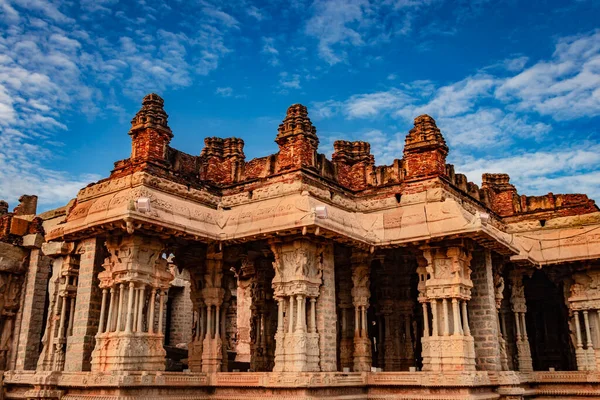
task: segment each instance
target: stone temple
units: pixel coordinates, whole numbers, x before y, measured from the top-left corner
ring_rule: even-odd
[[[519,195],[505,173],[484,174],[480,188],[446,162],[448,147],[432,116],[418,116],[406,138],[404,152],[389,166],[376,166],[368,142],[336,141],[331,160],[317,152],[319,140],[304,105],[291,105],[275,137],[279,153],[246,161],[241,138],[208,138],[199,157],[169,147],[173,136],[160,96],[150,93],[131,123],[132,156],[117,162],[109,176],[80,190],[75,200],[60,208],[37,215],[35,196],[23,196],[12,213],[5,202],[0,202],[0,362],[3,399],[91,400],[132,399],[322,399],[503,400],[600,398],[600,209],[584,194]]]

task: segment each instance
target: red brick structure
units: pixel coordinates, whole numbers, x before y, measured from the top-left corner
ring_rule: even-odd
[[[319,139],[305,107],[297,103],[289,107],[275,137],[278,153],[246,161],[242,138],[207,138],[200,155],[188,154],[169,146],[173,136],[161,97],[149,94],[131,123],[132,156],[117,162],[109,176],[82,189],[68,205],[36,216],[36,197],[25,195],[12,213],[5,202],[0,202],[0,366],[4,368],[3,396],[13,399],[282,399],[328,398],[333,399],[600,399],[600,212],[594,201],[582,194],[520,195],[505,173],[484,174],[480,188],[445,162],[449,149],[432,116],[418,116],[406,139],[404,151],[391,165],[377,166],[367,142],[336,141],[331,159],[318,152]]]

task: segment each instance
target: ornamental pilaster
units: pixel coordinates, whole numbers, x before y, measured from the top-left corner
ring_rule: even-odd
[[[439,245],[429,245],[421,247],[424,261],[419,259],[419,266],[417,271],[419,275],[419,301],[423,304],[425,329],[422,340],[423,370],[428,371],[461,370],[475,370],[475,354],[473,337],[471,336],[468,319],[467,304],[471,297],[472,284],[470,263],[472,246],[468,241],[454,241]],[[429,310],[431,310],[431,331],[429,331]]]
[[[274,295],[278,302],[278,326],[276,334],[276,346],[274,371],[281,372],[319,371],[320,352],[319,345],[319,335],[317,331],[316,302],[320,294],[323,271],[321,254],[319,244],[305,238],[271,242],[271,249],[275,258],[273,263],[275,274],[272,283]]]
[[[527,329],[526,322],[526,314],[527,310],[523,277],[524,272],[520,270],[513,270],[510,274],[510,278],[512,287],[510,300],[512,313],[513,313],[515,329],[515,336],[517,348],[518,362],[518,371],[527,372],[533,371],[531,353]]]
[[[96,345],[92,354],[92,371],[130,371],[134,370],[159,371],[165,368],[165,351],[163,347],[163,318],[167,292],[173,276],[169,271],[164,252],[165,248],[164,241],[158,238],[135,235],[109,237],[106,244],[109,255],[105,260],[103,266],[104,270],[98,274],[102,296],[99,327],[96,337]],[[158,295],[158,310],[156,310],[156,299]],[[158,312],[158,324],[154,317]]]
[[[223,276],[223,252],[218,251],[215,246],[210,246],[207,252],[206,259],[206,268],[204,274],[204,286],[202,290],[202,297],[206,310],[206,333],[203,341],[202,360],[202,372],[217,372],[221,371],[223,356],[223,349],[222,324],[224,314],[222,308],[225,292],[222,286]]]
[[[42,338],[42,350],[38,360],[37,369],[45,371],[53,371],[58,365],[62,371],[64,364],[64,344],[58,345],[59,339],[58,335],[64,331],[64,328],[59,330],[59,324],[61,317],[61,310],[63,306],[63,299],[62,295],[68,292],[67,288],[72,288],[72,285],[67,285],[66,278],[70,275],[69,270],[75,270],[74,266],[75,250],[75,243],[71,242],[54,242],[52,243],[44,243],[42,247],[44,254],[52,259],[52,274],[48,286],[48,291],[49,305],[45,331]],[[55,357],[58,352],[62,359],[55,364]]]
[[[573,274],[573,281],[569,287],[568,296],[568,302],[569,310],[573,323],[571,324],[572,328],[575,332],[575,342],[577,366],[578,370],[593,371],[598,370],[600,363],[600,346],[595,340],[593,333],[595,327],[593,327],[594,323],[598,318],[600,307],[600,271],[591,269],[589,266],[586,270],[580,271]]]
[[[508,356],[506,342],[506,322],[504,321],[505,315],[502,311],[502,301],[504,298],[504,290],[505,286],[504,279],[502,275],[503,269],[503,265],[499,262],[497,262],[493,273],[494,293],[494,297],[496,308],[498,328],[498,340],[500,353],[501,369],[505,371],[509,370],[508,363]]]
[[[354,308],[354,351],[353,355],[355,372],[370,371],[372,363],[371,343],[369,337],[368,330],[367,311],[369,307],[370,294],[370,284],[371,264],[372,258],[369,253],[353,248],[351,257],[352,275],[352,301]]]

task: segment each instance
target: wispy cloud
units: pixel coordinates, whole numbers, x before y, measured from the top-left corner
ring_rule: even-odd
[[[286,72],[281,72],[279,76],[280,76],[280,80],[279,82],[280,86],[286,89],[299,89],[301,88],[300,81],[300,75],[298,74],[290,74]]]
[[[600,30],[590,34],[560,39],[551,60],[538,62],[517,75],[508,79],[498,88],[496,93],[499,98],[508,101],[515,101],[520,110],[534,110],[543,115],[548,115],[557,120],[568,120],[583,117],[600,116]]]
[[[279,55],[279,51],[275,47],[275,39],[271,37],[261,37],[262,43],[262,48],[261,53],[268,55],[269,64],[273,66],[279,66],[280,64]]]
[[[107,112],[123,112],[119,102],[122,95],[136,99],[150,91],[161,91],[191,85],[195,76],[205,75],[216,68],[221,60],[230,50],[224,45],[227,31],[237,29],[237,20],[215,6],[205,3],[190,12],[187,19],[195,24],[182,20],[178,31],[156,28],[139,20],[137,8],[109,0],[81,3],[81,13],[70,12],[80,5],[38,0],[1,0],[0,28],[3,32],[0,37],[0,195],[13,203],[23,192],[40,194],[40,206],[63,204],[90,180],[99,179],[95,174],[75,174],[43,167],[49,163],[56,163],[60,158],[61,139],[67,130],[64,119],[75,110],[93,118]],[[126,20],[131,29],[123,30],[117,35],[89,22],[92,14],[112,14],[116,20]],[[160,3],[149,5],[144,2],[144,19],[150,19],[169,12],[168,5]]]

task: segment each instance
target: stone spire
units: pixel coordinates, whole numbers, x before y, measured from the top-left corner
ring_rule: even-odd
[[[316,133],[316,129],[308,117],[308,112],[306,107],[300,104],[294,104],[288,108],[286,116],[281,124],[279,125],[278,134],[275,140],[280,148],[278,159],[277,171],[291,170],[303,167],[316,167],[316,152],[319,141]]]
[[[134,135],[138,131],[150,128],[166,134],[170,138],[174,137],[168,125],[168,116],[164,109],[164,101],[159,95],[152,93],[145,96],[142,101],[142,107],[131,121],[132,126],[129,132],[130,135]]]
[[[414,120],[414,128],[411,129],[405,140],[404,157],[407,179],[424,179],[436,176],[445,175],[445,162],[448,151],[448,147],[439,129],[436,125],[435,121],[430,115],[421,115]]]
[[[132,137],[132,150],[131,159],[135,161],[152,161],[165,162],[166,156],[166,150],[169,143],[173,136],[172,132],[168,125],[168,116],[163,107],[164,103],[163,99],[156,94],[152,93],[144,97],[141,108],[131,122],[132,126],[128,134]]]

